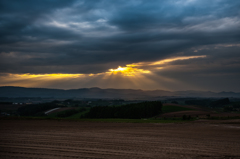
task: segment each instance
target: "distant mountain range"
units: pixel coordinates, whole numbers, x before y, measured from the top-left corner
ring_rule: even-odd
[[[146,99],[162,97],[164,96],[169,97],[173,96],[174,97],[240,97],[240,93],[232,92],[221,92],[217,93],[209,91],[175,91],[153,90],[145,90],[123,89],[101,89],[96,87],[92,88],[85,88],[65,90],[59,89],[36,88],[13,87],[11,86],[3,86],[5,87],[0,87],[0,97],[14,97],[12,98],[21,97],[38,97],[47,98],[51,97],[56,98],[107,98],[130,99]]]

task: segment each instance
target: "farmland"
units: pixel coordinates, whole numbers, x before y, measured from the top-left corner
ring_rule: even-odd
[[[16,115],[4,116],[0,117],[0,156],[5,159],[20,158],[26,159],[31,158],[44,159],[65,158],[69,159],[74,158],[83,158],[130,159],[134,158],[143,159],[168,158],[240,158],[240,130],[239,107],[238,103],[228,103],[221,105],[217,102],[207,101],[207,105],[198,105],[198,103],[204,103],[200,100],[195,101],[191,100],[188,104],[164,103],[162,106],[161,102],[150,102],[134,103],[121,106],[107,106],[83,107],[60,105],[56,102],[22,106],[14,108],[13,105],[3,106],[16,112]],[[101,112],[102,117],[89,117],[85,115],[91,112],[94,116],[94,112]],[[128,111],[131,116],[125,117]],[[135,118],[135,114],[143,114]],[[191,105],[194,101],[196,105]],[[51,112],[46,115],[45,112]]]
[[[69,159],[74,158],[96,158],[123,159],[142,158],[140,159],[151,158],[240,158],[240,154],[239,150],[240,146],[240,120],[214,121],[205,120],[188,122],[163,124],[159,123],[116,123],[80,121],[54,120],[0,120],[0,154],[1,158],[9,159],[16,158],[25,158],[52,159],[65,158]]]

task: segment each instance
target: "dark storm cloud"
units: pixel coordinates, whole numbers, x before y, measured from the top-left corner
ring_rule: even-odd
[[[194,48],[208,47],[213,45],[237,43],[240,41],[240,2],[235,0],[220,0],[216,1],[202,0],[131,0],[128,1],[118,0],[111,1],[107,0],[64,1],[54,0],[30,0],[26,1],[12,0],[0,0],[0,59],[1,57],[0,71],[6,73],[94,73],[105,72],[110,68],[114,68],[135,62],[161,60],[161,59],[176,56],[181,52],[185,52],[180,55],[209,55],[208,58],[225,56],[229,53],[218,54],[217,52],[195,52]],[[238,54],[234,54],[233,59],[240,56]],[[234,51],[233,48],[229,48],[228,52]]]
[[[167,1],[130,1],[130,4],[126,6],[124,5],[116,11],[111,20],[111,23],[115,24],[127,30],[134,30],[143,29],[141,30],[150,29],[156,29],[156,26],[161,29],[162,28],[166,28],[185,27],[190,24],[194,24],[208,20],[212,20],[225,17],[230,17],[239,16],[239,5],[240,3],[232,0],[230,1],[222,0],[218,1],[196,0],[171,0]]]

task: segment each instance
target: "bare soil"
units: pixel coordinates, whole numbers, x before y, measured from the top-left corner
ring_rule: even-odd
[[[206,111],[198,111],[192,110],[190,111],[182,111],[167,113],[162,114],[158,117],[165,117],[169,118],[174,117],[182,117],[184,115],[188,115],[186,116],[190,115],[192,117],[198,117],[202,119],[204,118],[208,118],[208,114],[211,117],[240,117],[240,113],[217,113]]]
[[[163,113],[165,114],[160,115],[160,117],[182,117],[183,115],[187,115],[187,116],[189,115],[193,117],[200,116],[207,116],[205,115],[210,114],[209,112],[205,111],[190,110],[188,111],[182,111],[167,113]]]
[[[193,109],[194,110],[181,111],[166,113],[159,115],[160,118],[165,117],[169,118],[176,117],[182,117],[184,115],[190,115],[191,117],[208,118],[207,116],[216,117],[240,117],[240,113],[238,112],[226,112],[216,113],[216,112],[209,109],[195,106],[189,105],[184,105],[184,106],[177,104],[171,104],[166,103],[168,104],[162,104],[165,106],[170,106],[172,105],[182,107]]]
[[[57,159],[61,158],[68,159],[77,158],[96,159],[148,159],[171,158],[208,158],[230,158],[240,158],[240,120],[213,121],[203,120],[194,121],[190,122],[165,124],[121,123],[82,122],[77,121],[55,120],[0,120],[0,159],[14,159],[18,158],[27,159]]]
[[[204,109],[196,106],[190,105],[182,105],[171,103],[164,103],[163,106],[177,106],[181,107],[188,108],[196,110],[202,110]]]

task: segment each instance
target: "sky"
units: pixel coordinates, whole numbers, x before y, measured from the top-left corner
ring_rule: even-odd
[[[234,0],[106,0],[0,0],[0,86],[13,86],[66,89],[88,88],[92,87],[125,89],[162,90],[176,91],[180,90],[223,91],[231,91],[240,92],[240,0]]]

